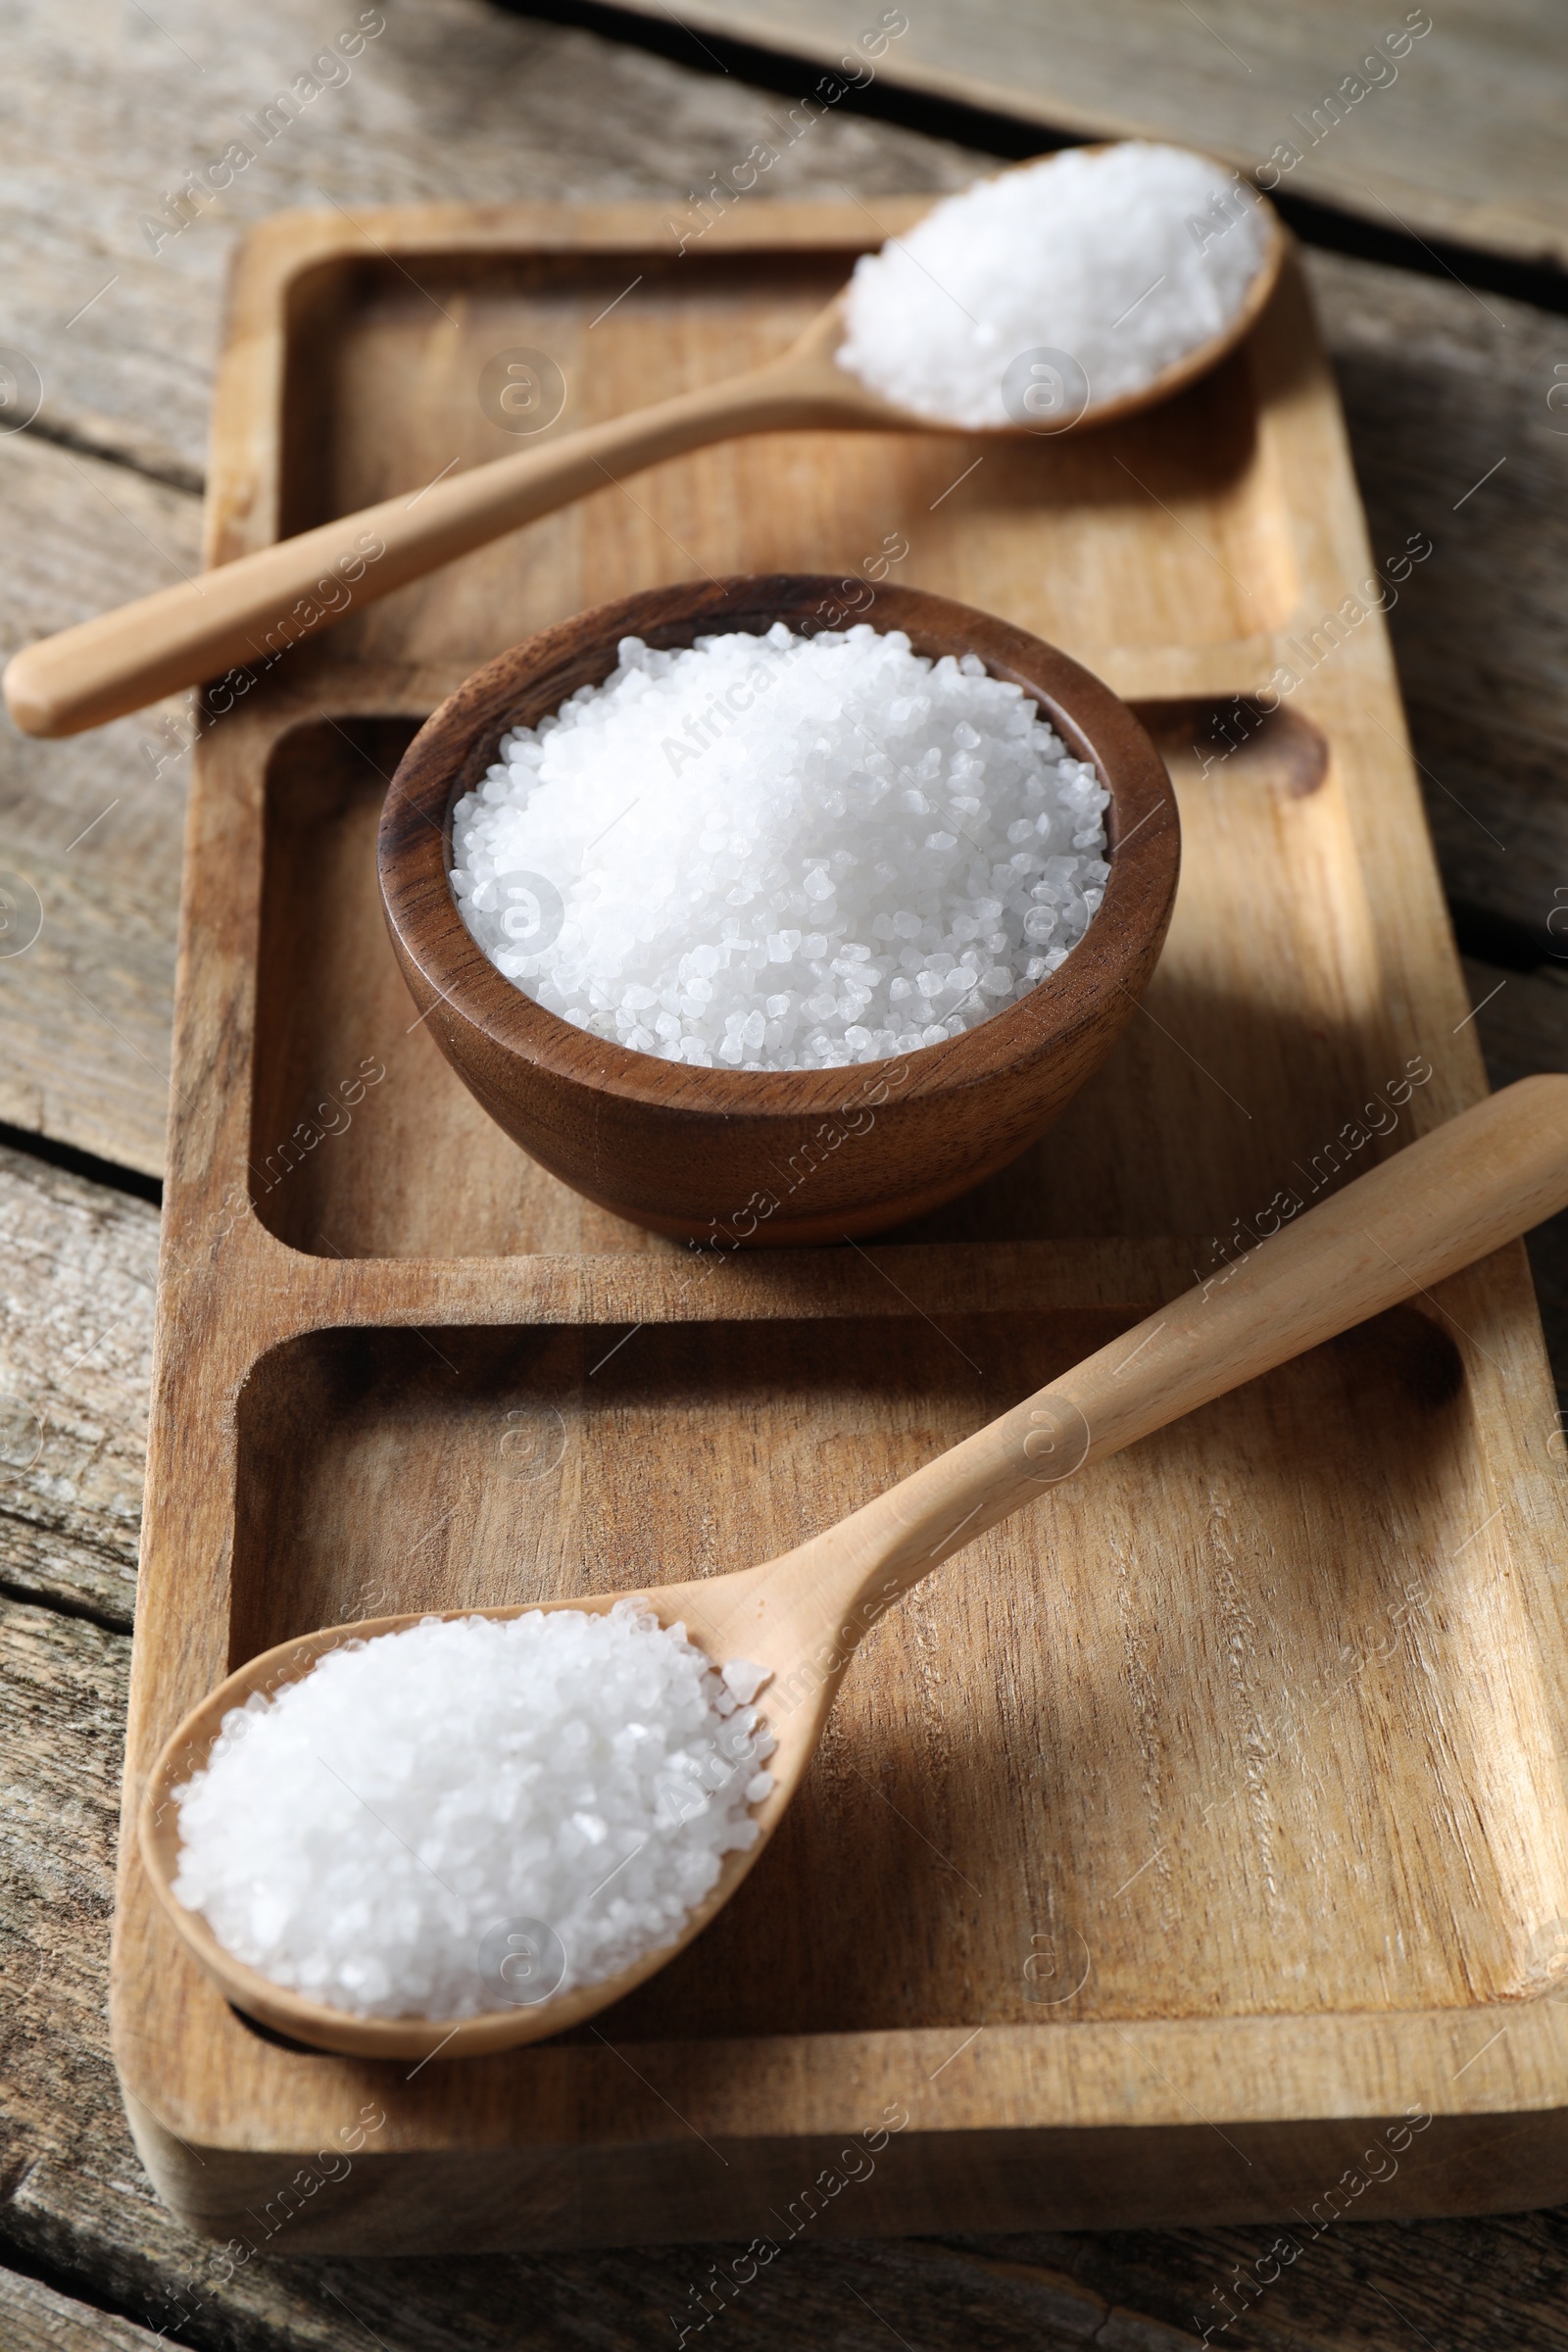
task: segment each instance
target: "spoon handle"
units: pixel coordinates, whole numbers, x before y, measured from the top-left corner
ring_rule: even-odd
[[[270,665],[292,645],[480,545],[645,466],[725,438],[815,421],[824,405],[778,361],[732,378],[526,448],[298,534],[35,643],[14,656],[4,673],[5,696],[13,721],[25,733],[56,738],[98,725],[205,679]],[[227,710],[252,681],[225,680]],[[851,414],[821,421],[857,422]]]
[[[1539,1075],[1516,1083],[1427,1135],[1314,1207],[817,1540],[847,1572],[849,1613],[858,1630],[952,1553],[1054,1484],[1371,1316],[1420,1294],[1568,1204],[1568,1075]]]

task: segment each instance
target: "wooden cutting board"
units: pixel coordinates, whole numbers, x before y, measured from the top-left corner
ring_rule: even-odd
[[[1420,811],[1381,613],[1426,547],[1368,548],[1330,375],[1294,268],[1247,350],[1174,406],[1114,430],[1002,452],[961,437],[774,436],[709,451],[626,481],[385,600],[208,703],[190,816],[151,1464],[127,1765],[127,1821],[151,1759],[178,1717],[244,1656],[315,1625],[380,1611],[626,1588],[777,1553],[1001,1409],[1305,1202],[1478,1098],[1485,1080]],[[256,2249],[382,2251],[1276,2217],[1503,2209],[1568,2194],[1568,1823],[1560,1773],[1568,1639],[1558,1582],[1563,1448],[1520,1247],[1113,1459],[976,1544],[864,1643],[813,1776],[765,1860],[710,1933],[600,2025],[507,2056],[401,2069],[280,2046],[228,2010],[156,1914],[131,1841],[122,1850],[113,1993],[115,2043],[136,2139],[165,2197],[189,2223]],[[1030,1155],[941,1215],[863,1249],[739,1254],[697,1285],[679,1251],[567,1194],[488,1124],[425,1037],[394,967],[376,898],[372,843],[385,783],[416,723],[475,663],[540,625],[634,587],[741,569],[837,570],[864,618],[884,577],[960,597],[1058,641],[1137,703],[1168,758],[1182,805],[1185,874],[1167,950],[1143,1010],[1104,1070]],[[862,250],[920,209],[878,206],[740,206],[679,255],[657,209],[433,208],[279,218],[243,250],[215,418],[211,562],[516,445],[480,390],[497,356],[545,353],[565,382],[562,430],[779,348]]]

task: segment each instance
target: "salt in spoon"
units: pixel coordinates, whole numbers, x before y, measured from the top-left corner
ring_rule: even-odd
[[[181,1724],[153,1766],[138,1818],[140,1853],[158,1898],[189,1949],[233,2004],[274,2030],[319,2048],[370,2057],[463,2057],[524,2043],[578,2024],[622,1998],[699,1935],[754,1867],[806,1775],[856,1644],[880,1616],[943,1561],[1049,1488],[1292,1357],[1432,1286],[1568,1204],[1568,1075],[1539,1075],[1516,1083],[1397,1153],[828,1531],[760,1567],[630,1594],[612,1593],[453,1615],[519,1616],[534,1605],[595,1611],[636,1597],[668,1626],[678,1622],[715,1664],[743,1656],[771,1674],[758,1703],[779,1745],[769,1760],[774,1788],[756,1809],[758,1842],[723,1859],[717,1883],[675,1937],[614,1976],[539,2001],[462,2019],[356,2017],[283,1989],[222,1949],[202,1915],[185,1909],[172,1892],[178,1866],[178,1787],[205,1764],[226,1712],[304,1674],[329,1648],[419,1622],[417,1615],[378,1618],[313,1634],[250,1659]]]
[[[289,646],[467,552],[627,474],[704,446],[755,433],[798,429],[941,432],[980,430],[985,438],[1022,439],[1035,427],[952,427],[883,399],[835,360],[845,332],[841,293],[780,357],[734,376],[451,475],[411,499],[403,492],[39,641],[12,657],[3,684],[11,717],[24,734],[55,738],[99,725],[187,687],[276,655],[276,637]],[[1040,426],[1058,433],[1121,419],[1175,395],[1224,358],[1250,332],[1274,290],[1284,261],[1285,235],[1273,209],[1257,198],[1266,232],[1262,254],[1242,305],[1224,327],[1163,368],[1144,385]]]

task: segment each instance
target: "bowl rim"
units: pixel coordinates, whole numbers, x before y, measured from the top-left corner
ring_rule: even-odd
[[[564,1081],[670,1114],[808,1118],[832,1114],[897,1076],[899,1102],[967,1089],[1057,1051],[1106,1015],[1107,1002],[1145,967],[1168,921],[1180,867],[1180,826],[1174,791],[1162,759],[1136,714],[1107,685],[1058,648],[1006,620],[931,592],[839,575],[784,572],[709,578],[637,591],[537,631],[482,664],[436,708],[408,748],[386,791],[376,857],[384,911],[400,961],[421,1015],[440,1007],[507,1056]],[[880,634],[902,628],[923,655],[976,653],[992,675],[1020,684],[1074,756],[1092,762],[1107,790],[1108,878],[1102,906],[1059,969],[957,1037],[882,1059],[815,1069],[749,1071],[666,1060],[579,1029],[538,1003],[491,962],[465,925],[449,881],[455,803],[485,776],[502,735],[517,724],[534,724],[583,682],[601,682],[615,667],[617,641],[632,634],[662,650],[736,629],[759,635],[778,619],[809,636],[873,617]],[[846,611],[846,591],[865,601]]]

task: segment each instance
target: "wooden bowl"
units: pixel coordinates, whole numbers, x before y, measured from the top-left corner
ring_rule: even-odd
[[[465,927],[450,887],[452,806],[483,777],[509,728],[535,724],[585,683],[605,680],[627,634],[665,650],[716,631],[763,632],[779,619],[804,635],[831,624],[844,584],[832,577],[782,574],[688,583],[635,594],[545,630],[486,663],[431,714],[393,777],[379,829],[379,877],[394,949],[426,1028],[477,1101],[511,1136],[564,1183],[626,1219],[672,1237],[733,1245],[819,1244],[888,1227],[944,1203],[1014,1158],[1046,1130],[1105,1058],[1152,972],[1171,914],[1180,864],[1178,809],[1164,765],[1141,724],[1108,688],[1061,652],[1004,620],[918,590],[880,586],[864,615],[880,630],[904,629],[921,655],[976,654],[993,675],[1021,685],[1074,755],[1094,763],[1108,791],[1109,882],[1089,932],[1054,974],[960,1037],[886,1061],[822,1071],[749,1072],[673,1063],[585,1033],[544,1008],[493,966]]]

